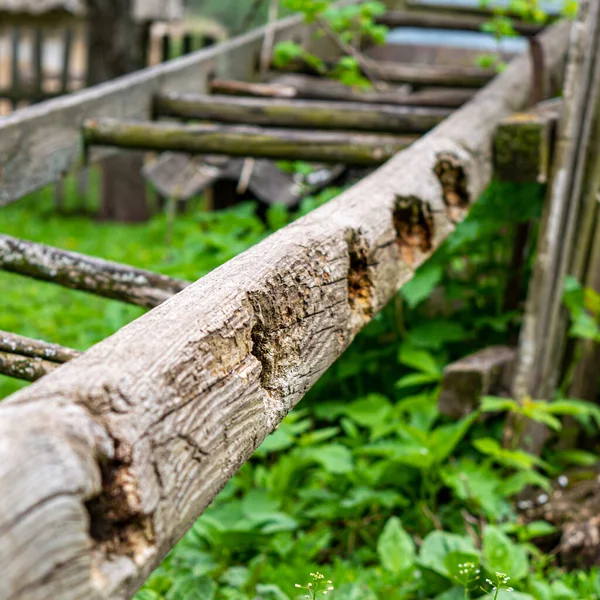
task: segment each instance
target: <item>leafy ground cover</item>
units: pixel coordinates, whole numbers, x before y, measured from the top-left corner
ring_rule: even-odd
[[[363,333],[237,474],[140,591],[136,600],[292,600],[326,594],[337,600],[458,600],[483,597],[545,600],[600,599],[600,575],[596,569],[566,573],[554,556],[542,553],[532,541],[554,536],[554,528],[544,521],[522,522],[515,507],[515,496],[529,484],[547,494],[568,463],[595,463],[592,453],[550,453],[540,459],[501,444],[505,412],[522,410],[505,399],[488,398],[477,412],[457,422],[441,416],[436,406],[442,368],[450,361],[490,344],[514,341],[521,315],[502,310],[517,222],[538,218],[544,190],[536,186],[492,186],[450,239]],[[277,207],[269,211],[266,224],[257,217],[252,202],[221,213],[203,212],[199,203],[175,221],[172,245],[165,245],[166,220],[161,215],[142,225],[100,223],[79,214],[80,202],[71,189],[66,207],[73,213],[57,216],[49,191],[42,191],[2,210],[2,230],[6,233],[148,268],[186,279],[198,278],[297,216]],[[0,328],[84,349],[140,315],[140,309],[0,272],[3,299]],[[562,410],[578,417],[594,432],[599,418],[596,409],[563,401]],[[530,402],[527,411],[557,428],[561,424],[547,404]],[[0,395],[5,396],[18,386],[11,380],[0,378]],[[300,214],[336,193],[330,189],[322,197],[305,202]],[[577,289],[572,289],[571,302],[577,312]]]

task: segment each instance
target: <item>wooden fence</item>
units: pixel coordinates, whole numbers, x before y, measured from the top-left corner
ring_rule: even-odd
[[[406,109],[395,134],[378,138],[357,133],[354,141],[370,164],[387,162],[351,189],[195,282],[184,282],[0,235],[0,265],[7,270],[155,308],[83,354],[76,356],[29,340],[0,338],[0,362],[30,357],[29,365],[52,372],[0,404],[0,562],[3,566],[0,599],[129,599],[249,456],[369,322],[453,230],[491,180],[498,154],[493,151],[499,125],[530,105],[535,80],[528,56],[521,56],[462,106],[406,148],[397,135],[415,121],[405,118],[423,91],[387,93],[386,100]],[[281,84],[251,85],[266,32],[262,29],[142,72],[19,111],[0,122],[0,206],[53,181],[80,163],[83,149],[90,159],[122,146],[215,152],[210,140],[224,132],[225,125],[193,126],[155,122],[157,101],[187,94],[176,110],[198,110],[211,86],[219,80],[222,89],[296,97],[309,88]],[[547,80],[561,81],[570,28],[562,21],[535,38],[544,53]],[[294,18],[277,23],[274,37],[313,44],[311,31]],[[226,129],[225,133],[250,148],[266,133],[258,125]],[[320,132],[320,140],[335,149],[339,139]],[[309,151],[310,140],[294,139],[294,145]],[[175,127],[182,142],[166,144]],[[532,154],[537,165],[545,160],[536,145]],[[280,144],[283,129],[268,132]],[[367,96],[372,106],[382,98]]]
[[[83,23],[71,22],[63,27],[50,29],[39,26],[2,28],[0,35],[0,115],[25,106],[56,97],[84,88],[87,84],[87,41],[86,28]],[[188,31],[173,32],[167,27],[156,27],[152,29],[146,56],[148,66],[181,56],[213,44],[217,41],[214,36],[198,34]]]

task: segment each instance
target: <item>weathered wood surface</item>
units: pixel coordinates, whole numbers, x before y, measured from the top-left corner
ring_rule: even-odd
[[[444,369],[438,405],[440,412],[454,418],[463,418],[478,408],[483,396],[503,393],[510,394],[514,365],[516,358],[516,349],[505,346],[493,346],[472,354],[450,364]]]
[[[277,127],[289,127],[301,129],[331,129],[394,133],[426,133],[450,114],[448,109],[398,106],[381,104],[376,106],[365,103],[333,102],[300,100],[249,98],[238,98],[221,95],[167,94],[155,97],[154,109],[155,115],[208,121]]]
[[[494,178],[499,181],[519,183],[530,182],[547,183],[551,164],[553,143],[561,105],[560,101],[553,100],[541,103],[529,111],[516,113],[503,121],[499,126],[494,139]]]
[[[547,201],[545,205],[537,246],[537,255],[529,291],[524,322],[521,331],[520,350],[514,391],[517,398],[528,394],[538,398],[552,398],[562,371],[560,364],[564,349],[565,325],[562,302],[564,277],[567,272],[579,234],[576,225],[583,199],[582,194],[583,182],[588,154],[594,150],[593,124],[596,112],[600,109],[600,63],[597,59],[600,52],[600,4],[594,1],[581,0],[578,20],[574,23],[567,73]]]
[[[377,22],[390,28],[397,28],[402,27],[480,32],[485,24],[489,21],[491,15],[463,14],[439,14],[417,10],[409,11],[392,10],[377,18]],[[512,25],[516,33],[527,37],[539,34],[544,29],[541,25],[520,20],[514,20]]]
[[[84,123],[82,131],[86,144],[158,151],[186,152],[192,154],[205,154],[276,159],[299,160],[354,165],[380,165],[400,150],[407,147],[417,138],[413,135],[395,135],[317,131],[308,131],[262,128],[254,126],[203,124],[182,125],[178,123],[123,121],[108,119],[89,120]]]
[[[162,92],[205,92],[209,75],[245,80],[254,74],[257,57],[262,45],[264,33],[263,27],[223,43],[196,52],[187,56],[119,78],[113,81],[21,110],[0,119],[0,206],[13,201],[40,187],[55,181],[64,173],[72,170],[82,162],[81,123],[87,118],[108,116],[125,119],[150,119],[152,96]],[[277,22],[274,41],[293,38],[310,48],[313,43],[311,29],[303,24],[299,18],[294,17]]]
[[[357,332],[377,313],[453,230],[456,222],[490,182],[492,133],[503,118],[527,106],[530,82],[529,63],[525,56],[511,66],[476,99],[348,191],[241,254],[69,363],[0,404],[0,562],[3,567],[0,600],[89,600],[129,598],[254,450],[350,343]],[[570,27],[562,22],[543,36],[550,71],[561,67]],[[460,211],[448,218],[448,202],[457,198]]]
[[[48,361],[38,357],[29,357],[11,353],[0,351],[0,374],[14,378],[32,382],[37,380],[58,368],[59,363]]]
[[[402,64],[389,61],[375,61],[378,77],[383,81],[393,83],[401,83],[419,86],[434,86],[466,88],[476,88],[486,85],[496,74],[494,70],[475,67],[452,67],[441,65],[417,64]],[[313,66],[301,61],[295,61],[274,70],[284,72],[315,74],[315,70]]]
[[[189,283],[149,271],[72,252],[45,245],[0,234],[0,269],[41,280],[56,283],[69,288],[89,292],[97,295],[120,300],[148,308],[154,307],[186,287]]]
[[[81,354],[79,351],[43,341],[30,338],[13,333],[4,331],[0,331],[0,351],[16,354],[24,356],[41,358],[51,362],[60,363],[68,362]]]
[[[217,79],[211,81],[209,85],[212,93],[236,96],[250,96],[268,98],[291,98],[311,100],[323,100],[343,102],[353,102],[407,106],[429,106],[451,108],[460,107],[474,96],[477,90],[465,88],[432,88],[411,92],[411,87],[407,85],[392,86],[386,91],[361,91],[337,81],[315,76],[298,74],[274,75],[268,83],[251,83],[238,81]]]

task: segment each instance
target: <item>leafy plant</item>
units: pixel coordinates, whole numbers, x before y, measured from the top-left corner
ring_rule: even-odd
[[[331,65],[306,50],[300,45],[292,41],[282,41],[275,45],[273,61],[276,67],[282,67],[299,60],[315,71],[333,78],[349,86],[356,86],[360,88],[369,88],[378,78],[376,66],[360,51],[362,44],[367,43],[384,44],[387,33],[387,28],[376,23],[376,18],[386,12],[386,6],[381,2],[373,0],[346,6],[333,5],[327,0],[283,0],[283,5],[290,10],[302,14],[307,23],[315,24],[319,35],[331,38],[342,51],[342,56]]]

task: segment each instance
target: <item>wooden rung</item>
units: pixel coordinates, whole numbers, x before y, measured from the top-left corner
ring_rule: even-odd
[[[43,341],[30,338],[13,333],[4,331],[0,331],[0,351],[12,354],[35,358],[39,358],[56,363],[64,363],[77,357],[81,354],[79,351]]]
[[[361,91],[336,81],[321,77],[298,74],[287,74],[272,77],[269,83],[252,83],[240,81],[214,79],[209,83],[210,91],[215,94],[271,98],[282,98],[366,103],[373,104],[386,104],[400,106],[431,106],[444,108],[458,108],[474,96],[475,90],[463,88],[433,88],[412,92],[410,86],[395,86],[385,91]]]
[[[305,161],[369,166],[383,163],[400,150],[410,145],[417,137],[408,135],[402,136],[357,133],[268,129],[252,126],[238,126],[207,124],[195,125],[184,125],[175,123],[123,121],[105,118],[85,121],[82,130],[85,142],[89,145],[98,145],[154,151],[176,151],[194,154],[207,154]]]
[[[431,12],[421,11],[409,11],[391,10],[378,18],[377,22],[390,28],[406,27],[463,31],[481,31],[484,24],[490,20],[491,15],[462,14],[451,15],[447,13],[436,14]],[[540,25],[515,19],[512,24],[513,28],[519,35],[529,37],[539,34],[544,27]]]
[[[493,144],[494,160],[494,178],[499,181],[518,183],[531,182],[546,183],[548,179],[552,154],[554,136],[560,111],[560,100],[552,100],[541,103],[529,111],[516,113],[504,120],[497,129]]]
[[[425,64],[415,64],[397,63],[390,61],[372,61],[372,70],[381,80],[392,83],[402,83],[420,86],[435,86],[467,88],[478,88],[487,84],[496,74],[495,70],[476,67],[449,67]],[[276,70],[284,72],[315,73],[314,67],[299,61],[295,61]]]
[[[0,374],[27,381],[33,382],[56,369],[60,365],[40,358],[34,358],[0,351]]]
[[[379,105],[375,106],[364,103],[329,102],[274,98],[270,99],[258,98],[239,98],[217,95],[179,94],[157,95],[154,104],[154,115],[221,122],[259,125],[273,127],[289,127],[301,129],[331,129],[394,133],[424,133],[431,129],[449,115],[451,111],[447,109]]]
[[[5,235],[0,235],[0,269],[10,272],[61,285],[73,289],[79,290],[145,307],[152,308],[185,288],[190,283],[126,265],[100,259]]]

